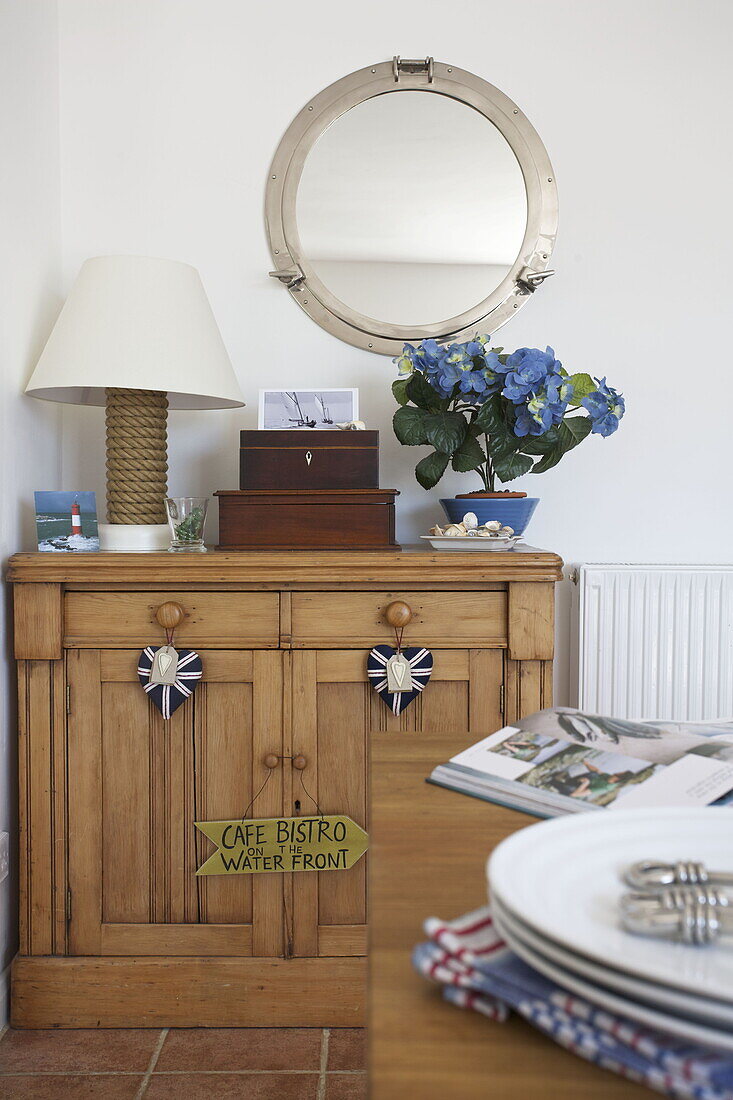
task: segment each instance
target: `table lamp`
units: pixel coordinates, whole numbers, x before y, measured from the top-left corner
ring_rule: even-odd
[[[170,541],[165,511],[167,488],[167,409],[220,409],[244,406],[234,372],[197,270],[186,263],[131,255],[89,258],[83,265],[24,392],[38,398],[68,403],[106,406],[107,524],[99,525],[101,549],[139,551],[166,549]]]

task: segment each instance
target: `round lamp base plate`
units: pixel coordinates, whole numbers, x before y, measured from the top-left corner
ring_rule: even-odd
[[[107,552],[125,552],[130,553],[167,551],[170,545],[171,537],[168,524],[113,524],[99,523],[100,550]]]

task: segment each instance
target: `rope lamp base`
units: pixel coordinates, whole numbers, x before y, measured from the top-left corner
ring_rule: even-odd
[[[167,396],[164,392],[148,390],[107,388],[106,392],[107,500],[107,524],[99,524],[100,549],[134,552],[168,549],[170,541],[164,502],[167,495]]]
[[[108,521],[113,524],[162,524],[166,522],[165,501],[167,494],[167,395],[163,392],[132,389],[106,389],[107,503]]]

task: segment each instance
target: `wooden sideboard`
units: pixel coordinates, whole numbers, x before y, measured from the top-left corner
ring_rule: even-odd
[[[323,813],[344,813],[368,829],[368,746],[370,731],[441,731],[457,749],[517,717],[551,704],[554,582],[562,576],[558,556],[527,548],[509,553],[353,552],[253,552],[194,554],[20,554],[10,560],[19,684],[20,855],[20,951],[12,970],[12,1021],[18,1027],[163,1026],[353,1026],[365,1022],[366,858],[349,871],[196,877],[195,870],[214,849],[192,823],[241,817],[267,777],[266,755],[283,757],[251,809],[252,817],[311,815],[313,794]],[[399,718],[391,714],[366,681],[366,653],[374,644],[393,641],[383,610],[393,599],[407,601],[414,614],[403,641],[433,649],[434,675],[424,692]],[[165,641],[154,614],[165,601],[178,602],[186,613],[174,641],[201,653],[205,674],[194,695],[165,722],[142,690],[135,672],[141,648]],[[302,773],[291,766],[295,755],[307,758]]]

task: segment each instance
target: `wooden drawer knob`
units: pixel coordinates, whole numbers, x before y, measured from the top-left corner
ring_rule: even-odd
[[[385,608],[385,618],[388,624],[397,629],[403,628],[412,620],[412,611],[408,604],[402,601],[393,601]]]
[[[301,771],[305,769],[307,765],[307,758],[303,755],[297,755],[293,757],[292,764],[295,769]]]
[[[273,769],[277,767],[279,763],[280,757],[273,753],[268,753],[264,758],[263,762],[265,766],[269,769]]]
[[[159,625],[166,630],[173,630],[178,627],[185,617],[185,611],[178,603],[172,602],[166,602],[158,607],[155,614],[155,617]]]

